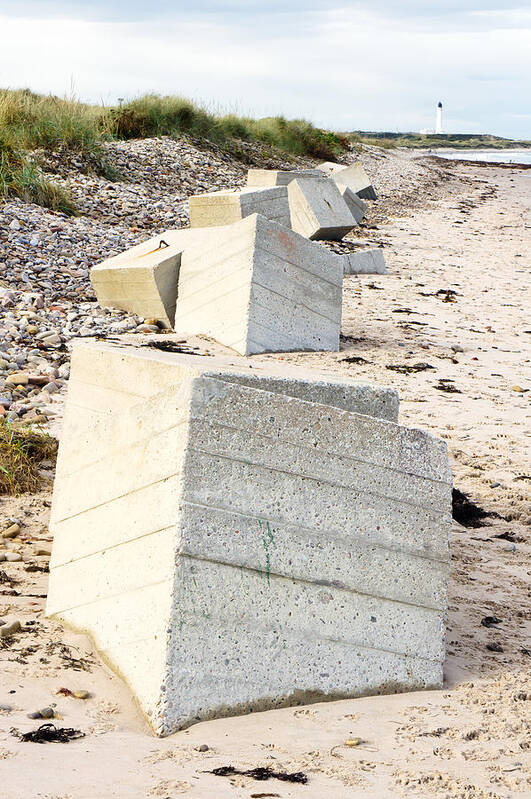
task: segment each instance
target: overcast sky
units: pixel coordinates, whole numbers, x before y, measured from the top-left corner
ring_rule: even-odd
[[[435,106],[440,99],[444,107],[443,125],[446,132],[477,132],[531,139],[531,0],[425,0],[231,0],[193,0],[185,3],[175,0],[0,0],[0,86],[63,94],[73,89],[82,100],[109,103],[148,92],[185,95],[215,108],[259,116],[283,113],[289,117],[305,117],[320,125],[339,130],[417,130],[435,125]]]

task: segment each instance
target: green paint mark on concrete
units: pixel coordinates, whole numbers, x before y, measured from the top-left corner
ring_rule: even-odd
[[[266,566],[265,572],[268,584],[270,584],[270,548],[274,543],[274,536],[268,521],[259,520],[259,523],[262,534],[262,542],[265,550]]]

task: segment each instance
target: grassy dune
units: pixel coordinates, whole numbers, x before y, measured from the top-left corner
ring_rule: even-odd
[[[332,160],[348,148],[348,140],[334,133],[321,130],[305,120],[287,120],[283,117],[271,117],[257,120],[232,114],[214,114],[184,98],[146,95],[120,106],[108,107],[85,104],[76,99],[39,95],[27,90],[0,90],[0,199],[12,195],[69,213],[75,213],[74,206],[64,191],[52,185],[39,168],[38,161],[32,154],[36,149],[74,151],[87,157],[97,171],[112,177],[112,168],[107,163],[102,145],[104,141],[162,136],[188,136],[194,140],[207,140],[238,152],[237,141],[260,142],[291,154]]]

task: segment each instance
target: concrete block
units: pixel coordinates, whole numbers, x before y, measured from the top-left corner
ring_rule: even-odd
[[[377,196],[370,180],[360,162],[356,162],[347,167],[331,162],[325,162],[319,166],[323,173],[329,175],[338,185],[348,187],[361,198],[375,200]]]
[[[288,190],[291,224],[293,230],[310,239],[340,240],[353,229],[357,222],[334,181],[324,177],[312,178],[298,178],[289,183]]]
[[[269,351],[315,350],[338,350],[342,297],[342,265],[332,253],[294,232],[258,214],[254,214],[227,228],[218,228],[222,233],[206,246],[188,247],[182,255],[179,282],[179,293],[174,328],[181,333],[207,335],[244,355]]]
[[[292,170],[282,170],[252,169],[248,170],[247,186],[252,187],[262,187],[288,185],[294,179],[305,177],[322,177],[322,173],[320,169],[314,169]]]
[[[199,720],[305,702],[442,686],[451,483],[446,445],[429,434],[388,421],[314,401],[310,382],[307,400],[282,391],[289,383],[242,379],[243,371],[230,376],[209,359],[175,356],[174,371],[163,387],[153,384],[154,366],[165,355],[101,344],[75,347],[71,380],[86,385],[82,397],[69,391],[54,490],[51,528],[54,535],[47,613],[90,635],[107,662],[126,680],[155,732],[164,736]],[[113,402],[114,382],[107,390],[108,404],[85,383],[88,374],[92,380],[121,379]],[[123,391],[137,392],[139,386],[151,385],[151,395],[124,407]],[[98,419],[85,412],[94,406]],[[128,368],[130,384],[122,382]]]
[[[232,224],[254,213],[259,213],[263,216],[290,228],[290,215],[287,188],[279,185],[268,188],[246,188],[240,191],[222,191],[191,197],[189,201],[190,211],[190,224],[192,228],[207,227]]]
[[[167,231],[102,262],[91,269],[90,278],[99,304],[103,307],[117,308],[148,318],[160,320],[164,327],[172,329],[174,320],[180,262],[184,248],[193,244],[205,243],[208,239],[217,234],[218,228],[195,230],[185,228]]]
[[[359,224],[365,216],[367,205],[360,197],[347,186],[336,184],[342,196],[357,224]]]
[[[377,247],[354,252],[339,256],[344,265],[344,275],[361,274],[387,274],[387,269],[384,254],[382,248]]]

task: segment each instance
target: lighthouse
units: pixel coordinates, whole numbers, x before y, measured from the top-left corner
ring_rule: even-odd
[[[443,134],[442,123],[442,102],[439,102],[437,108],[436,117],[436,121],[435,134]]]

